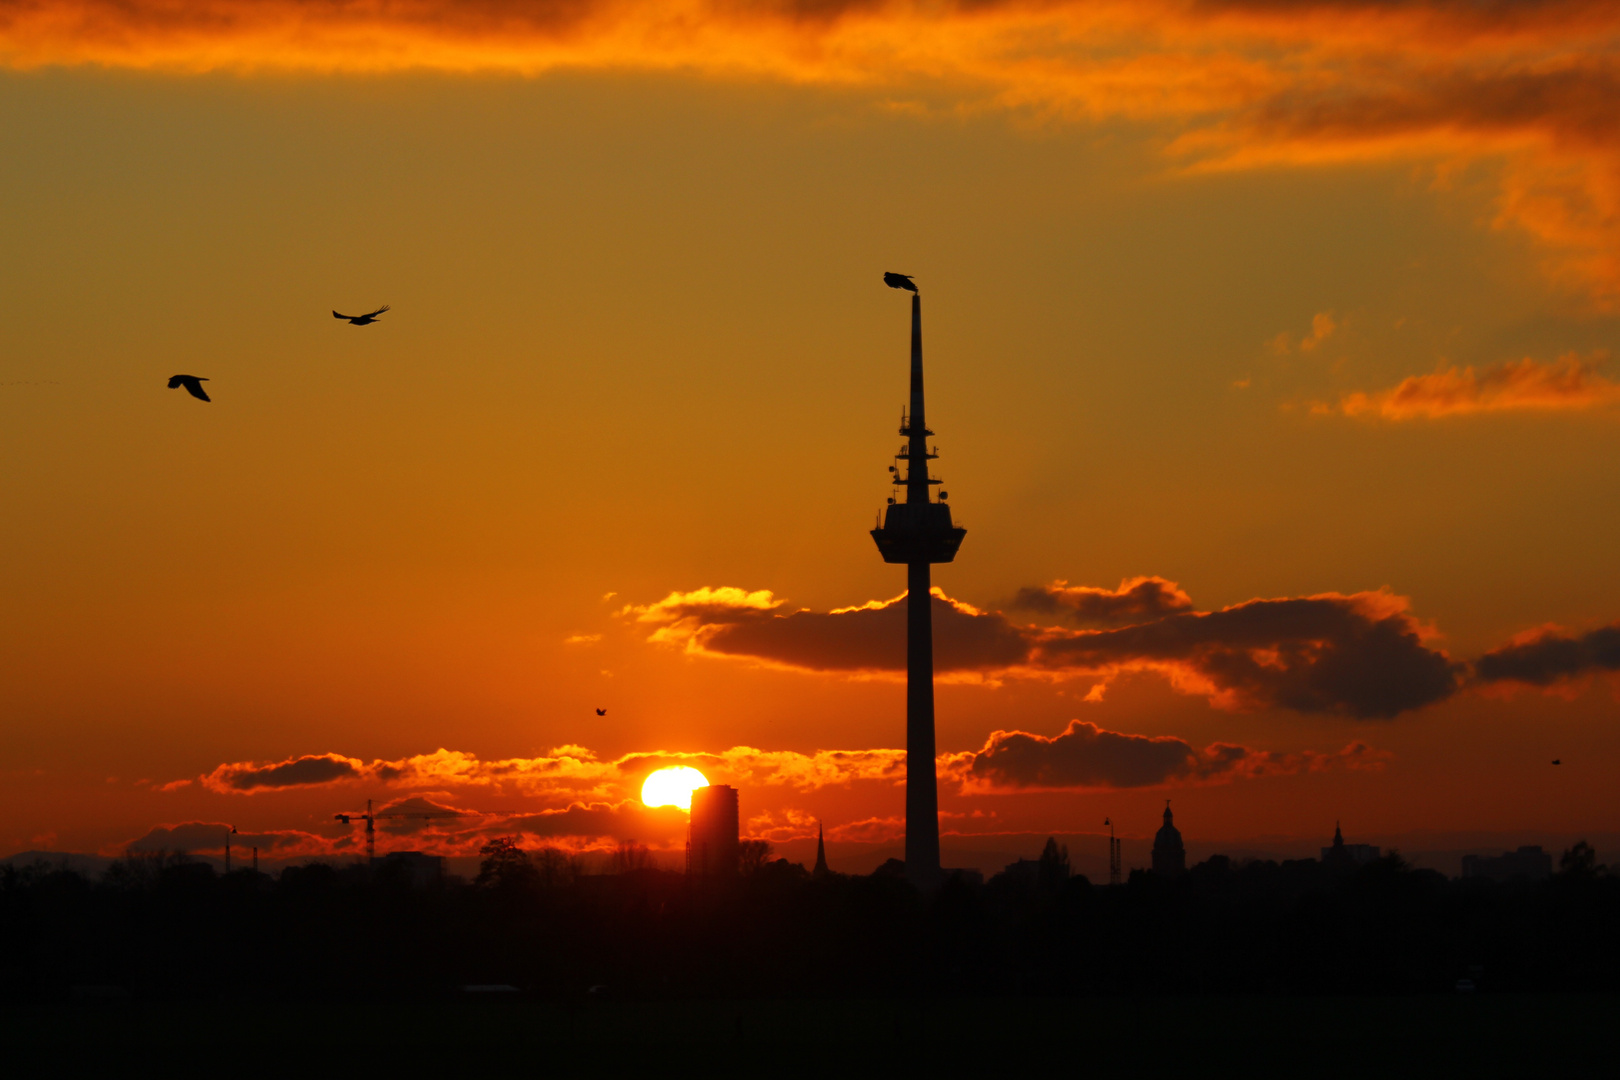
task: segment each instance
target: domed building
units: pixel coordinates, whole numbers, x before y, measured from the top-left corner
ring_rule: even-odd
[[[1173,824],[1173,816],[1168,799],[1163,817],[1163,825],[1156,835],[1152,852],[1152,869],[1154,873],[1165,876],[1177,876],[1185,873],[1186,867],[1185,850],[1180,832]]]

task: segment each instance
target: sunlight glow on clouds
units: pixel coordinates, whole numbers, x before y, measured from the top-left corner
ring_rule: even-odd
[[[1554,362],[1541,363],[1529,358],[1480,368],[1451,366],[1430,374],[1408,377],[1390,390],[1372,393],[1358,392],[1345,396],[1337,406],[1315,405],[1314,413],[1340,412],[1349,417],[1401,421],[1483,413],[1584,410],[1620,402],[1620,386],[1596,370],[1606,354],[1584,359],[1569,353]]]
[[[442,750],[406,761],[456,762],[455,770],[405,770],[380,761],[367,766],[337,754],[305,755],[274,763],[222,765],[209,776],[302,777],[295,786],[324,786],[359,793],[377,784],[408,788],[437,780],[433,796],[411,795],[378,805],[377,831],[441,853],[472,853],[492,835],[523,834],[573,851],[604,850],[631,836],[659,846],[679,843],[692,788],[709,781],[691,765],[701,762],[718,781],[756,788],[775,786],[800,795],[859,783],[902,784],[906,754],[900,749],[799,752],[735,747],[722,752],[654,751],[598,763],[602,774],[593,794],[582,797],[553,756],[485,763],[472,754]],[[1077,719],[1057,736],[994,730],[979,749],[940,755],[936,762],[941,783],[966,796],[1032,791],[1075,791],[1216,784],[1332,769],[1379,769],[1392,755],[1356,742],[1339,751],[1281,753],[1221,742],[1199,749],[1180,738],[1117,733]],[[362,834],[352,823],[318,832],[290,830],[240,834],[235,843],[288,857],[354,853]],[[158,826],[127,845],[133,851],[223,849],[224,827],[208,822]],[[781,839],[814,836],[811,814],[790,805],[749,819],[757,834]],[[873,843],[893,838],[896,819],[876,818],[839,824],[827,834],[834,839]],[[541,803],[532,809],[485,811],[455,805],[454,799],[514,793]],[[326,780],[310,780],[303,762],[354,762],[353,771],[329,770]],[[973,821],[995,817],[993,810],[948,813],[966,831]],[[513,789],[492,786],[494,776],[523,776],[527,785]],[[218,794],[240,794],[268,787],[209,784]],[[597,761],[589,750],[571,746],[567,761]],[[673,785],[653,786],[676,773]],[[533,779],[550,776],[550,787]]]
[[[1620,93],[1620,7],[1592,0],[1527,4],[1360,0],[1283,4],[1238,0],[1090,0],[939,2],[860,0],[740,4],[726,0],[679,0],[651,5],[612,0],[408,0],[386,4],[373,0],[196,0],[41,0],[0,4],[0,61],[16,67],[87,64],[173,70],[490,71],[532,75],[560,69],[686,72],[709,76],[869,88],[889,102],[921,113],[1008,110],[1050,121],[1135,120],[1167,124],[1167,152],[1185,169],[1201,171],[1407,159],[1447,167],[1488,160],[1500,170],[1497,222],[1527,230],[1543,244],[1546,273],[1607,307],[1620,303],[1620,127],[1612,103]]]

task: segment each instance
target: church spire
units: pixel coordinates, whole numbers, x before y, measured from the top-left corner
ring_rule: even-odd
[[[813,873],[817,877],[824,877],[829,875],[830,871],[826,861],[823,824],[818,820],[818,844],[816,860]]]

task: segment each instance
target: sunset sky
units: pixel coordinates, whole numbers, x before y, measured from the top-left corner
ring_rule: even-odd
[[[883,563],[867,531],[885,498],[906,386],[907,296],[882,287],[884,270],[915,274],[922,291],[930,421],[964,547],[934,574],[944,862],[992,867],[1062,834],[1084,873],[1100,872],[1109,816],[1139,865],[1168,797],[1192,852],[1308,853],[1332,836],[1429,853],[1591,839],[1603,860],[1620,854],[1620,559],[1620,3],[1447,1],[467,0],[0,1],[0,851],[215,850],[225,822],[268,858],[356,854],[361,834],[332,817],[365,805],[456,808],[460,818],[392,819],[378,847],[469,854],[493,834],[591,852],[634,837],[674,866],[686,815],[639,804],[649,770],[684,763],[740,788],[744,830],[802,861],[824,820],[835,868],[865,870],[900,850],[905,572]],[[178,371],[208,377],[209,404],[164,387]],[[384,305],[393,309],[367,328],[330,317]]]

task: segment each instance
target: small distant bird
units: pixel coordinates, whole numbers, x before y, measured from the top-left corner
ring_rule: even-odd
[[[596,708],[595,712],[599,716],[605,716],[607,710],[603,708]]]
[[[912,276],[893,272],[885,272],[883,279],[885,284],[891,288],[902,289],[917,293],[918,289],[912,280]]]
[[[390,310],[390,305],[384,305],[375,311],[359,316],[352,316],[344,315],[334,310],[332,313],[335,318],[348,321],[352,325],[362,326],[373,323],[378,316]]]
[[[1554,765],[1561,765],[1561,759],[1554,759],[1551,763]]]
[[[170,377],[167,384],[169,390],[184,387],[190,395],[204,402],[208,402],[212,400],[201,386],[202,381],[211,381],[204,377],[180,374]]]

